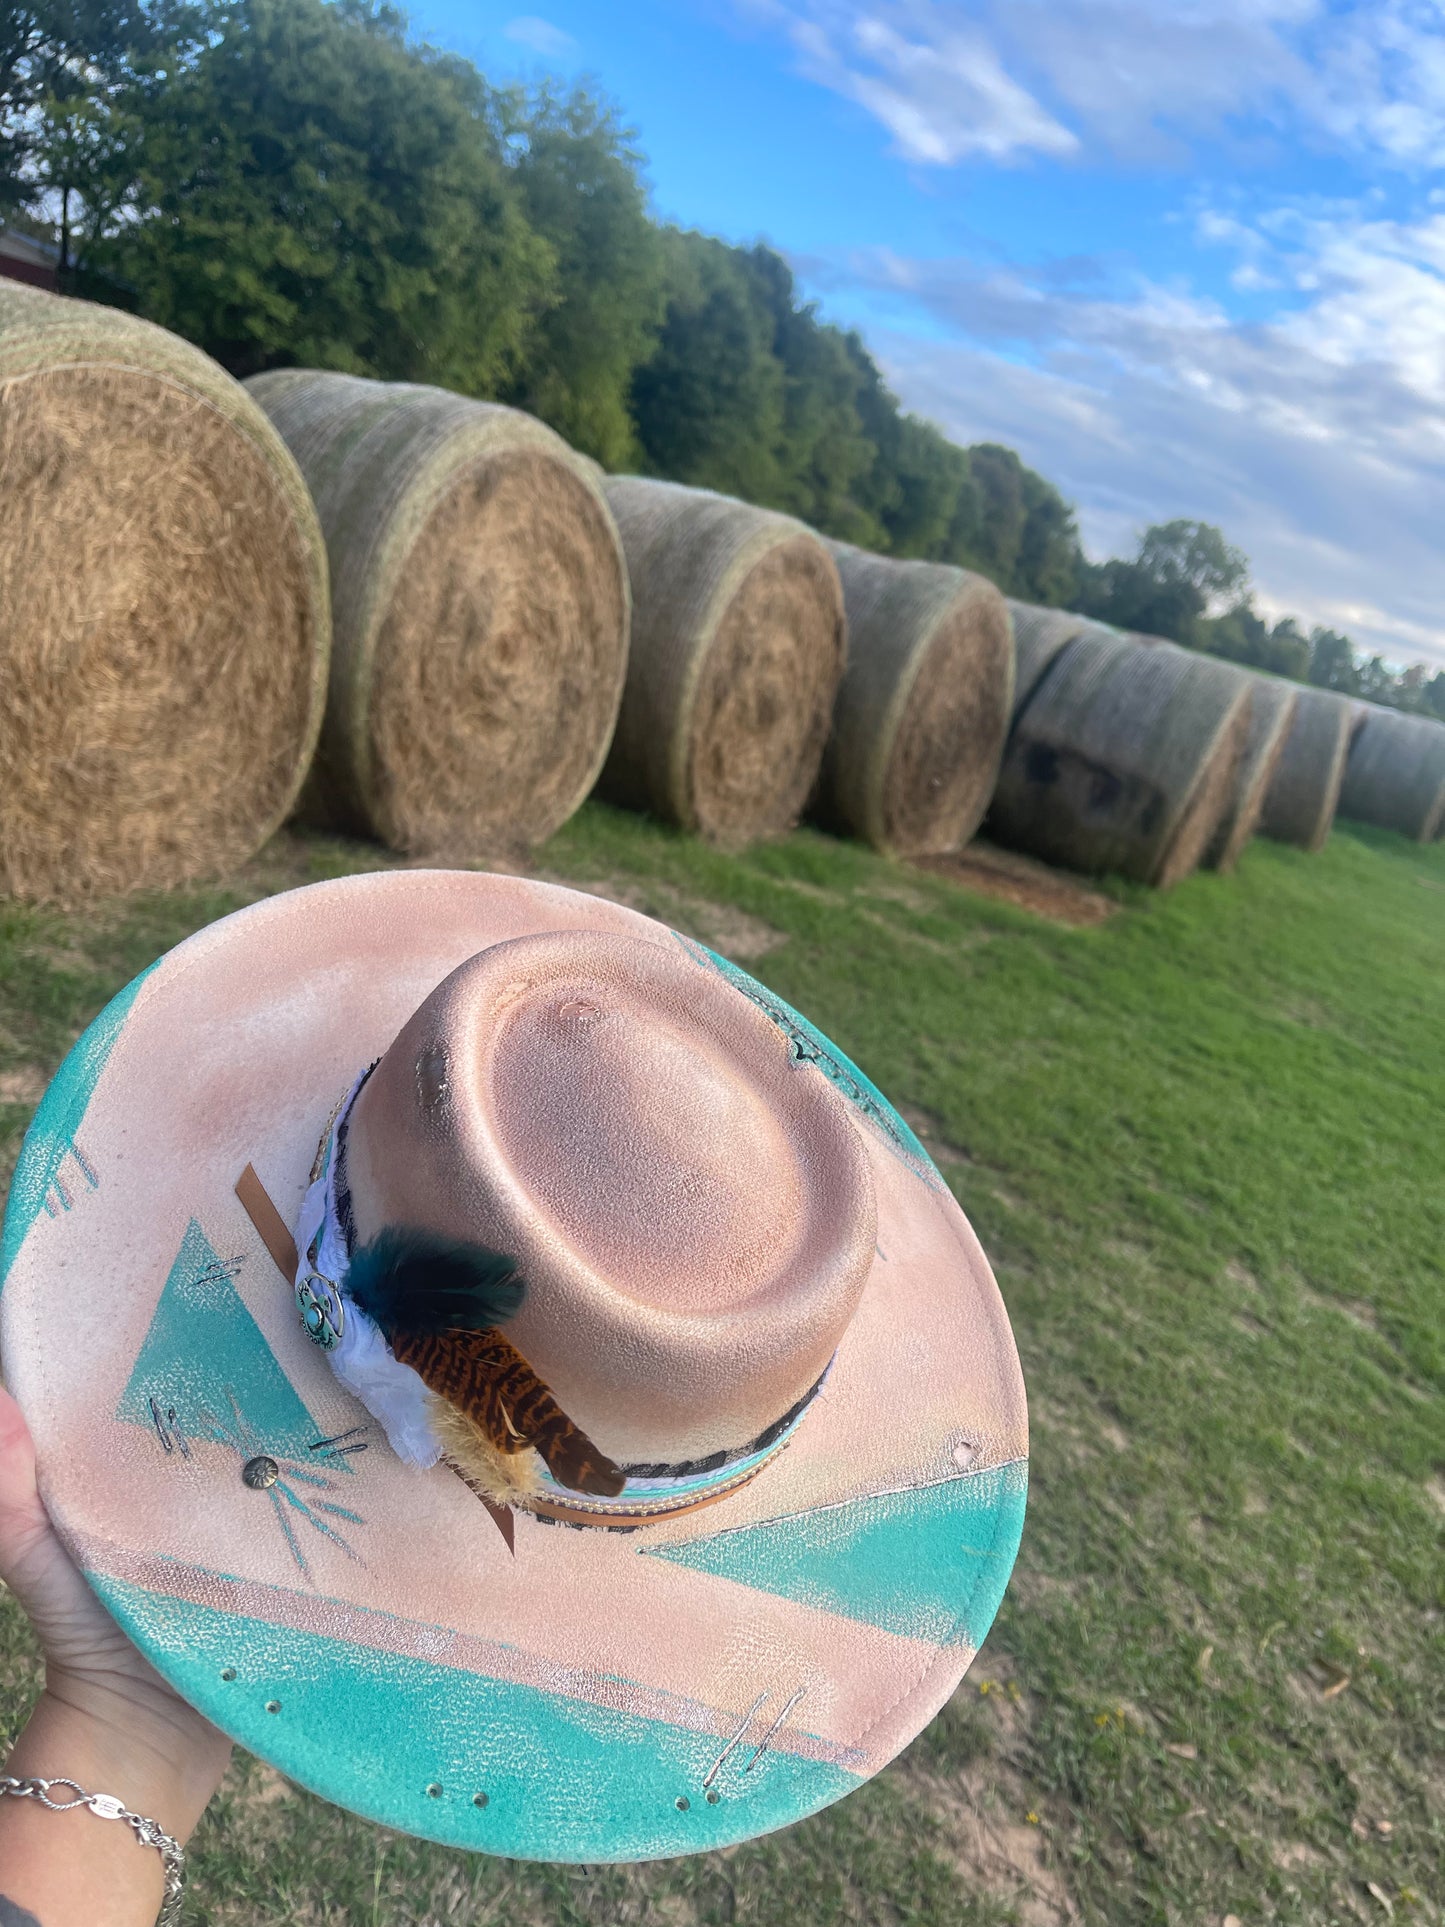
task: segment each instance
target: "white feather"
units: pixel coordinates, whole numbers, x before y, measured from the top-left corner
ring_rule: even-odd
[[[438,1463],[443,1451],[429,1417],[433,1395],[415,1370],[394,1357],[381,1331],[353,1300],[345,1297],[343,1330],[338,1344],[326,1354],[337,1378],[366,1408],[381,1425],[394,1452],[405,1462],[426,1469]],[[307,1255],[315,1240],[317,1270],[343,1292],[350,1259],[337,1216],[334,1192],[334,1137],[364,1080],[358,1077],[333,1123],[321,1174],[308,1188],[299,1211],[295,1239],[300,1259],[298,1280],[311,1269]]]

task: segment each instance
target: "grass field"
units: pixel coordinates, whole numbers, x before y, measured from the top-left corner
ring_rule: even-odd
[[[1065,928],[810,833],[734,858],[593,805],[543,853],[543,872],[604,889],[730,951],[830,1032],[921,1128],[994,1259],[1031,1390],[1031,1503],[1017,1575],[990,1640],[951,1707],[890,1771],[830,1812],[773,1839],[709,1858],[630,1869],[555,1869],[469,1858],[377,1832],[241,1760],[195,1841],[191,1920],[213,1927],[414,1927],[434,1923],[974,1924],[1343,1922],[1445,1919],[1445,854],[1343,827],[1319,858],[1257,842],[1232,880],[1198,876],[1167,900],[1122,892],[1120,914],[1092,928]],[[0,1183],[49,1072],[113,990],[189,930],[266,891],[381,861],[361,847],[283,838],[231,885],[68,917],[0,907]],[[37,1677],[27,1632],[8,1600],[0,1617],[0,1718],[19,1722]]]

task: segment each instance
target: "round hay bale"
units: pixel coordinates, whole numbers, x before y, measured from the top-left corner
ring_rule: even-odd
[[[838,569],[820,538],[793,518],[698,489],[640,478],[612,478],[604,486],[623,540],[634,600],[633,641],[621,711],[603,782],[604,794],[732,847],[790,828],[814,789],[844,662],[846,633]]]
[[[303,369],[257,375],[247,385],[295,455],[316,500],[334,581],[334,654],[320,755],[302,806],[309,818],[375,836],[395,850],[433,854],[521,853],[550,836],[580,804],[597,778],[614,726],[626,664],[630,594],[616,529],[596,477],[556,434],[523,413],[430,388]]]
[[[305,485],[279,437],[239,384],[193,346],[133,316],[0,280],[0,888],[21,898],[71,900],[99,891],[167,887],[221,870],[253,854],[290,811],[315,747],[324,698],[330,627],[325,552]]]
[[[1073,639],[1014,726],[988,823],[996,839],[1058,864],[1089,873],[1113,872],[1167,889],[1196,867],[1223,811],[1248,726],[1249,690],[1243,678],[1227,664],[1162,643],[1144,647],[1097,627]]]
[[[1332,691],[1301,686],[1291,727],[1267,790],[1258,826],[1261,835],[1315,852],[1323,847],[1333,824],[1351,739],[1362,722],[1361,705]]]
[[[1298,689],[1285,682],[1259,674],[1246,677],[1251,693],[1250,722],[1229,798],[1203,863],[1225,874],[1233,870],[1246,844],[1255,833],[1269,786],[1284,750],[1298,700]]]
[[[1382,706],[1365,705],[1361,725],[1349,751],[1338,804],[1339,815],[1390,829],[1420,842],[1431,841],[1445,826],[1445,726],[1428,718],[1398,712]]]
[[[973,836],[991,797],[1009,725],[1013,682],[1013,645],[1008,608],[997,588],[980,576],[949,566],[884,558],[842,543],[828,543],[843,585],[848,641],[847,667],[838,690],[817,805],[825,819],[882,848],[907,856],[955,851]]]
[[[1011,720],[1017,720],[1050,668],[1067,645],[1086,630],[1096,626],[1088,618],[1068,611],[1032,605],[1010,599],[1007,604],[1013,623],[1015,665]]]

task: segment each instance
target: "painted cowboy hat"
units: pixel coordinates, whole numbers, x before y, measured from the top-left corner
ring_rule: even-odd
[[[79,1040],[27,1134],[5,1214],[0,1332],[6,1376],[35,1433],[45,1502],[90,1583],[144,1654],[209,1719],[299,1783],[378,1822],[467,1848],[560,1862],[637,1859],[720,1847],[786,1824],[847,1793],[896,1755],[953,1692],[993,1618],[1020,1539],[1027,1463],[1024,1390],[1008,1320],[982,1250],[912,1131],[851,1062],[791,1008],[730,963],[645,917],[585,895],[509,877],[412,871],[329,882],[264,901],[199,932],[122,992]]]

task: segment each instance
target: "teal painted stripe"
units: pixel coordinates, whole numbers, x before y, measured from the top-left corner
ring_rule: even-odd
[[[902,1635],[943,1645],[962,1640],[980,1647],[1001,1601],[1020,1544],[1026,1501],[1027,1467],[1019,1462],[921,1487],[864,1497],[802,1514],[723,1531],[692,1542],[642,1549],[649,1554]]]
[[[104,1007],[71,1049],[45,1093],[27,1131],[10,1188],[0,1240],[0,1289],[28,1232],[45,1207],[46,1196],[52,1193],[67,1158],[74,1152],[76,1138],[101,1075],[140,988],[155,966],[148,966]],[[93,1181],[78,1163],[66,1177],[66,1189],[87,1189]]]
[[[208,1608],[92,1574],[89,1581],[125,1631],[190,1703],[243,1745],[310,1790],[375,1822],[453,1846],[515,1857],[575,1863],[649,1859],[723,1847],[800,1819],[858,1786],[859,1777],[842,1769],[770,1750],[745,1774],[748,1753],[738,1748],[715,1782],[719,1804],[707,1804],[701,1782],[726,1741],[549,1693]],[[481,1810],[471,1803],[476,1791],[488,1795]]]

